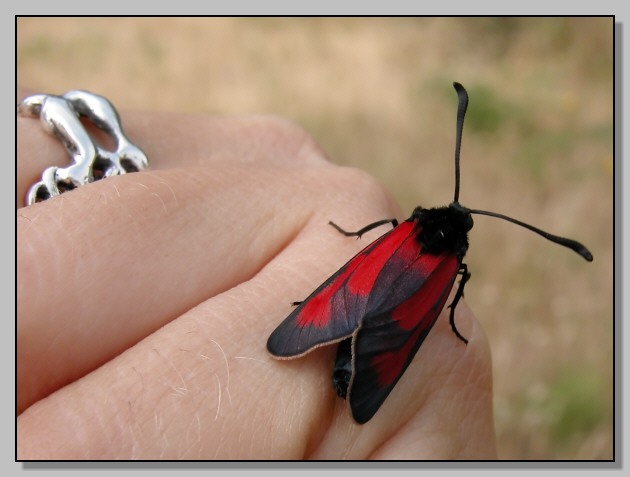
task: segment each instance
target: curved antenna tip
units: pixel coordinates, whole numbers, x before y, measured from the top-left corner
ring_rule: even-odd
[[[453,202],[457,203],[459,199],[460,179],[460,153],[463,127],[464,119],[468,104],[468,94],[464,87],[459,82],[453,82],[453,85],[457,93],[458,99],[458,103],[456,127],[455,161],[455,185],[454,198]]]

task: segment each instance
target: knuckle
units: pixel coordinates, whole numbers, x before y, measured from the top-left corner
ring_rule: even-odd
[[[271,115],[263,115],[258,117],[266,133],[266,137],[270,147],[268,149],[270,156],[273,155],[274,161],[280,161],[284,164],[298,167],[312,165],[331,164],[324,151],[310,133],[300,125],[288,119],[279,116]],[[278,147],[282,149],[278,155]]]
[[[329,179],[333,185],[330,189],[333,193],[333,205],[337,211],[345,209],[353,210],[358,214],[365,217],[371,217],[379,219],[397,216],[400,211],[399,207],[389,190],[377,179],[367,172],[351,167],[336,167],[328,171]]]

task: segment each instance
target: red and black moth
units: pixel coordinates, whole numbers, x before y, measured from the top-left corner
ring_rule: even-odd
[[[286,359],[300,357],[320,346],[339,342],[332,379],[337,395],[347,400],[354,420],[361,425],[373,417],[403,374],[427,336],[444,306],[458,275],[462,275],[450,307],[450,325],[457,338],[468,343],[455,326],[454,313],[470,274],[463,260],[468,248],[468,232],[473,226],[472,214],[497,217],[524,227],[553,242],[571,249],[588,261],[592,261],[592,254],[580,242],[550,234],[535,227],[498,213],[464,207],[459,202],[461,136],[469,96],[461,84],[453,83],[459,99],[456,128],[455,169],[455,192],[453,201],[449,206],[426,209],[417,206],[409,219],[399,224],[396,219],[386,219],[368,225],[356,232],[347,232],[334,223],[329,223],[343,235],[360,237],[368,231],[385,224],[392,224],[394,228],[363,249],[295,308],[270,336],[267,343],[268,350],[275,358]]]

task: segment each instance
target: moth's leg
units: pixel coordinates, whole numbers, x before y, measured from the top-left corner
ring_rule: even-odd
[[[359,239],[365,233],[373,229],[382,225],[388,224],[392,224],[394,228],[398,225],[397,219],[385,219],[372,223],[366,226],[355,232],[350,232],[346,231],[336,224],[331,221],[328,223],[332,226],[339,232],[346,236],[357,236]]]
[[[450,314],[449,321],[452,329],[456,336],[460,339],[467,344],[468,340],[461,335],[457,329],[455,323],[454,314],[456,306],[461,298],[463,297],[465,284],[470,279],[471,275],[468,269],[467,265],[462,263],[462,264],[458,273],[462,275],[462,277],[460,280],[459,285],[452,303],[447,307],[450,308]]]

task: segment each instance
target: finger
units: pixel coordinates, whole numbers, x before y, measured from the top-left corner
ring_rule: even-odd
[[[107,459],[294,458],[308,454],[320,439],[333,407],[330,379],[331,350],[319,350],[300,360],[280,363],[270,358],[265,348],[266,339],[271,331],[290,310],[290,302],[307,293],[363,245],[358,241],[344,239],[326,225],[333,211],[340,211],[340,201],[353,197],[369,197],[374,209],[357,207],[355,219],[364,222],[373,221],[374,216],[392,216],[391,201],[375,194],[374,186],[365,191],[360,185],[362,175],[347,172],[336,194],[322,194],[321,209],[293,241],[251,279],[205,302],[168,324],[104,366],[33,405],[18,418],[19,458],[103,458]],[[317,245],[326,247],[321,259],[309,269],[299,259],[311,253]],[[338,173],[329,174],[328,190],[337,190],[334,178]]]
[[[211,306],[202,305],[164,327],[109,363],[33,405],[17,418],[18,459],[133,459],[264,459],[289,457],[305,453],[307,430],[313,429],[321,418],[312,414],[322,408],[316,403],[326,403],[324,392],[328,381],[322,373],[315,372],[325,360],[320,352],[287,366],[293,370],[290,381],[279,383],[274,379],[273,370],[278,363],[266,354],[264,347],[267,319],[249,312],[244,320],[233,312],[248,310],[252,304],[248,296],[240,291],[251,291],[246,285],[243,290],[233,289],[213,299]],[[295,420],[295,427],[286,423],[293,401],[315,400],[315,405]],[[278,316],[279,302],[275,303],[276,312],[259,302],[254,304],[259,311],[269,313],[269,317]]]

